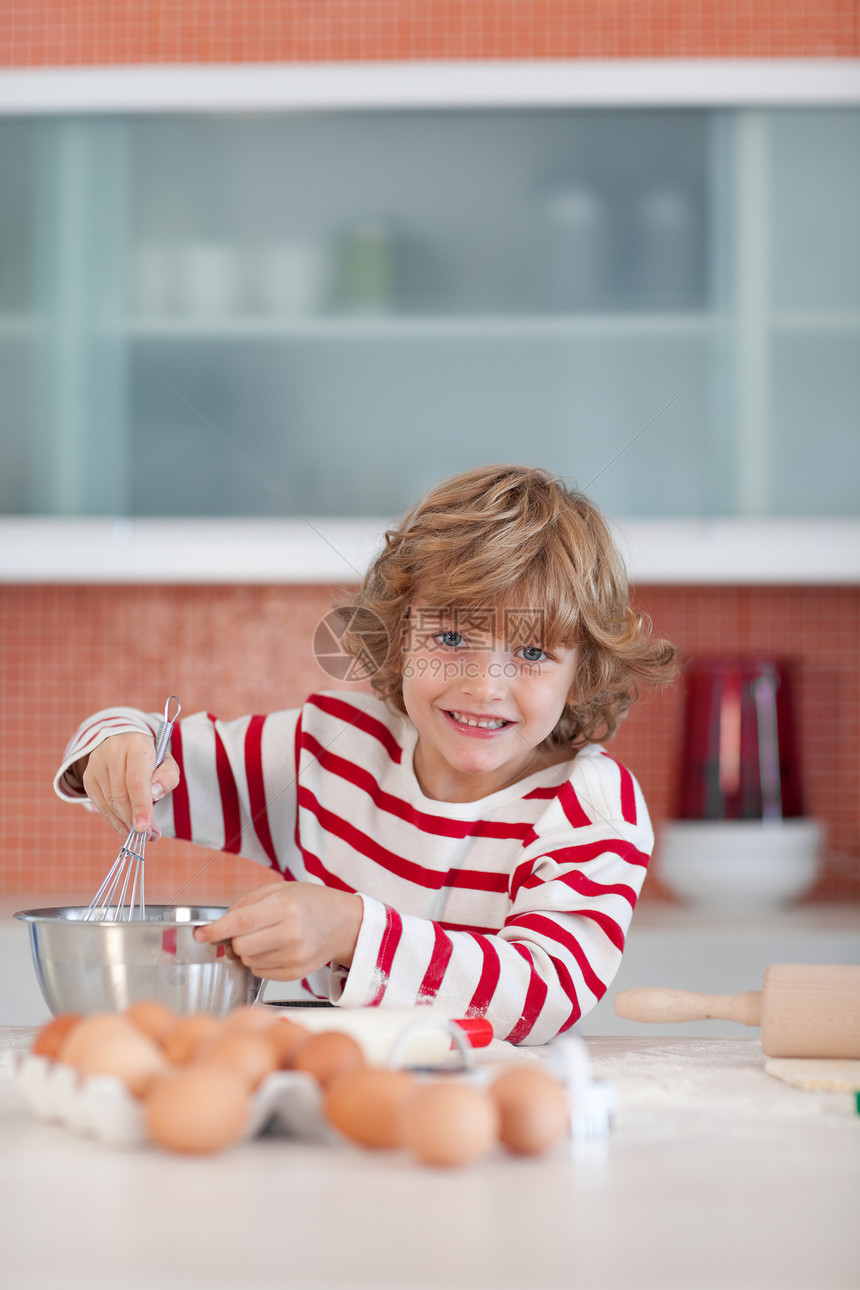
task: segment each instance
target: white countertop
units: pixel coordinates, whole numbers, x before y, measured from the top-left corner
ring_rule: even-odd
[[[594,1143],[564,1143],[542,1159],[520,1160],[499,1152],[466,1169],[439,1171],[415,1164],[402,1153],[370,1153],[344,1145],[271,1135],[213,1157],[185,1159],[146,1148],[111,1148],[32,1118],[11,1079],[0,1079],[0,1222],[3,1290],[176,1290],[199,1286],[223,1290],[407,1290],[569,1290],[856,1290],[860,1257],[856,1206],[860,1191],[860,1120],[852,1095],[802,1092],[767,1076],[757,1039],[589,1039],[595,1076],[615,1081],[619,1104],[610,1137]],[[28,1046],[33,1030],[0,1026],[0,1049]],[[0,1051],[0,1074],[11,1072],[11,1053]]]

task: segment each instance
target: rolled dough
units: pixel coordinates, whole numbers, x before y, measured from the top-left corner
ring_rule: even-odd
[[[765,1072],[789,1084],[802,1089],[822,1092],[853,1092],[860,1089],[860,1060],[812,1058],[770,1058],[765,1063]]]

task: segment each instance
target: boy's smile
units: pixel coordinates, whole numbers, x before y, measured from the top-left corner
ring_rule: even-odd
[[[477,732],[487,730],[491,731],[502,728],[511,724],[507,718],[497,717],[488,718],[482,715],[457,712],[446,713],[456,725],[465,725],[468,729],[473,729]]]
[[[462,802],[478,800],[556,762],[570,760],[571,749],[543,751],[539,747],[554,728],[568,700],[575,671],[575,650],[508,644],[488,638],[483,624],[473,632],[460,610],[454,629],[450,617],[437,616],[437,630],[415,633],[403,653],[403,696],[405,707],[419,734],[413,767],[424,794],[437,800]]]

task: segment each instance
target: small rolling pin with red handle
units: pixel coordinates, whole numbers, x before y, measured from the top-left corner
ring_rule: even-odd
[[[765,970],[762,991],[750,991],[732,995],[709,995],[672,989],[639,988],[622,991],[615,998],[615,1013],[626,1019],[647,1022],[684,1022],[705,1019],[726,1019],[761,1028],[761,1047],[768,1057],[860,1058],[860,965],[793,965],[775,964]]]

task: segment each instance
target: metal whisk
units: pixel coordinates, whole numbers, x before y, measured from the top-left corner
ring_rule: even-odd
[[[84,915],[84,921],[143,921],[146,916],[144,885],[144,870],[146,834],[132,828],[115,861]],[[169,746],[174,724],[181,711],[181,705],[175,695],[170,695],[165,705],[164,716],[156,735],[156,755],[154,769],[161,764]],[[171,703],[176,705],[172,718],[170,714]]]

